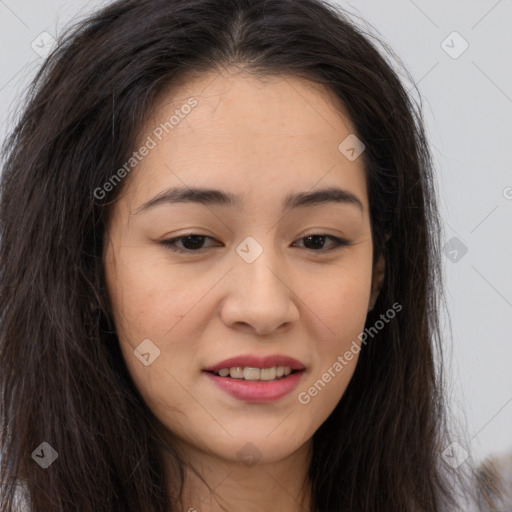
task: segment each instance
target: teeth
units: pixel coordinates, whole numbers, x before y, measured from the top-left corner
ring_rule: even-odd
[[[292,371],[291,367],[277,366],[279,367],[263,368],[264,369],[249,367],[238,367],[224,368],[215,373],[222,377],[229,377],[237,379],[242,379],[250,381],[260,380],[265,381],[275,380],[290,375]]]
[[[260,380],[261,371],[259,368],[255,368],[245,367],[243,370],[243,378],[246,380]]]
[[[260,374],[260,380],[264,380],[268,381],[271,380],[275,380],[277,372],[277,368],[275,367],[271,367],[273,368],[269,368],[261,369]]]
[[[229,369],[230,375],[233,378],[242,379],[243,377],[243,368],[241,367],[233,367]]]

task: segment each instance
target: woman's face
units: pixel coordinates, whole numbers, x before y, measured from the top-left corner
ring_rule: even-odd
[[[160,102],[139,137],[138,166],[126,176],[126,187],[111,211],[104,256],[107,285],[123,356],[137,387],[156,416],[189,449],[227,460],[272,462],[283,459],[305,445],[340,400],[354,372],[359,352],[354,350],[380,278],[372,280],[372,244],[365,173],[349,119],[341,115],[322,88],[293,77],[266,78],[264,82],[244,75],[208,74],[184,85]],[[336,200],[326,193],[308,202],[307,197],[326,189],[340,189]],[[226,377],[205,370],[233,368]],[[202,195],[191,193],[197,188],[219,191]],[[337,246],[335,237],[348,241],[349,245]],[[343,357],[352,348],[353,358]]]

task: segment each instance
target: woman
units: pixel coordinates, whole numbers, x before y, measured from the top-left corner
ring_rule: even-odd
[[[438,311],[441,302],[439,226],[431,159],[419,107],[409,96],[389,63],[342,10],[316,0],[121,0],[110,5],[70,31],[36,77],[24,114],[8,142],[3,169],[1,207],[1,274],[2,510],[11,511],[15,484],[22,486],[30,511],[216,511],[220,510],[353,511],[437,511],[453,509],[470,462],[459,449],[453,464],[453,440],[447,435]]]

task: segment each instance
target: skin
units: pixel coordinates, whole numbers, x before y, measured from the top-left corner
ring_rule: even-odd
[[[189,465],[202,474],[213,493],[189,470],[185,481],[184,510],[211,512],[223,509],[252,511],[309,510],[311,501],[307,470],[311,455],[312,437],[340,400],[353,374],[358,359],[357,354],[306,406],[298,401],[299,392],[307,391],[351,346],[363,329],[368,310],[376,300],[383,278],[383,261],[373,262],[367,187],[362,157],[350,162],[337,148],[354,130],[348,117],[335,108],[333,97],[322,87],[294,77],[265,77],[264,81],[233,70],[202,75],[183,84],[159,101],[139,138],[140,144],[193,95],[199,104],[154,147],[126,179],[120,199],[113,204],[107,230],[104,256],[106,281],[122,352],[132,378],[151,410],[175,438],[176,446]],[[272,403],[250,403],[235,399],[217,388],[202,371],[207,366],[240,354],[284,354],[300,360],[306,368],[300,384],[292,393]],[[140,206],[170,186],[212,187],[241,196],[240,209],[229,205],[204,205],[197,203],[162,204],[138,213]],[[363,211],[352,204],[330,203],[299,208],[283,213],[281,203],[287,193],[306,192],[330,186],[340,187],[360,198]],[[134,356],[134,349],[147,338],[159,348],[161,354],[147,367]],[[236,253],[236,247],[250,235],[264,250],[250,265]],[[195,243],[177,242],[178,247],[190,249],[188,254],[175,253],[159,242],[192,233],[211,237]],[[236,454],[249,442],[256,446],[260,459],[250,467]],[[353,245],[337,248],[331,238],[309,241],[304,238],[317,233],[347,238]],[[169,480],[169,489],[174,492],[174,482]],[[205,249],[194,254],[194,247]]]

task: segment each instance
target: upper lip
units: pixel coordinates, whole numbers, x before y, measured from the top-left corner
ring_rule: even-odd
[[[305,366],[298,360],[284,355],[271,355],[263,357],[252,355],[240,355],[222,361],[204,369],[205,371],[216,372],[222,369],[236,367],[269,368],[281,366],[286,367],[290,367],[294,370],[304,370]]]

